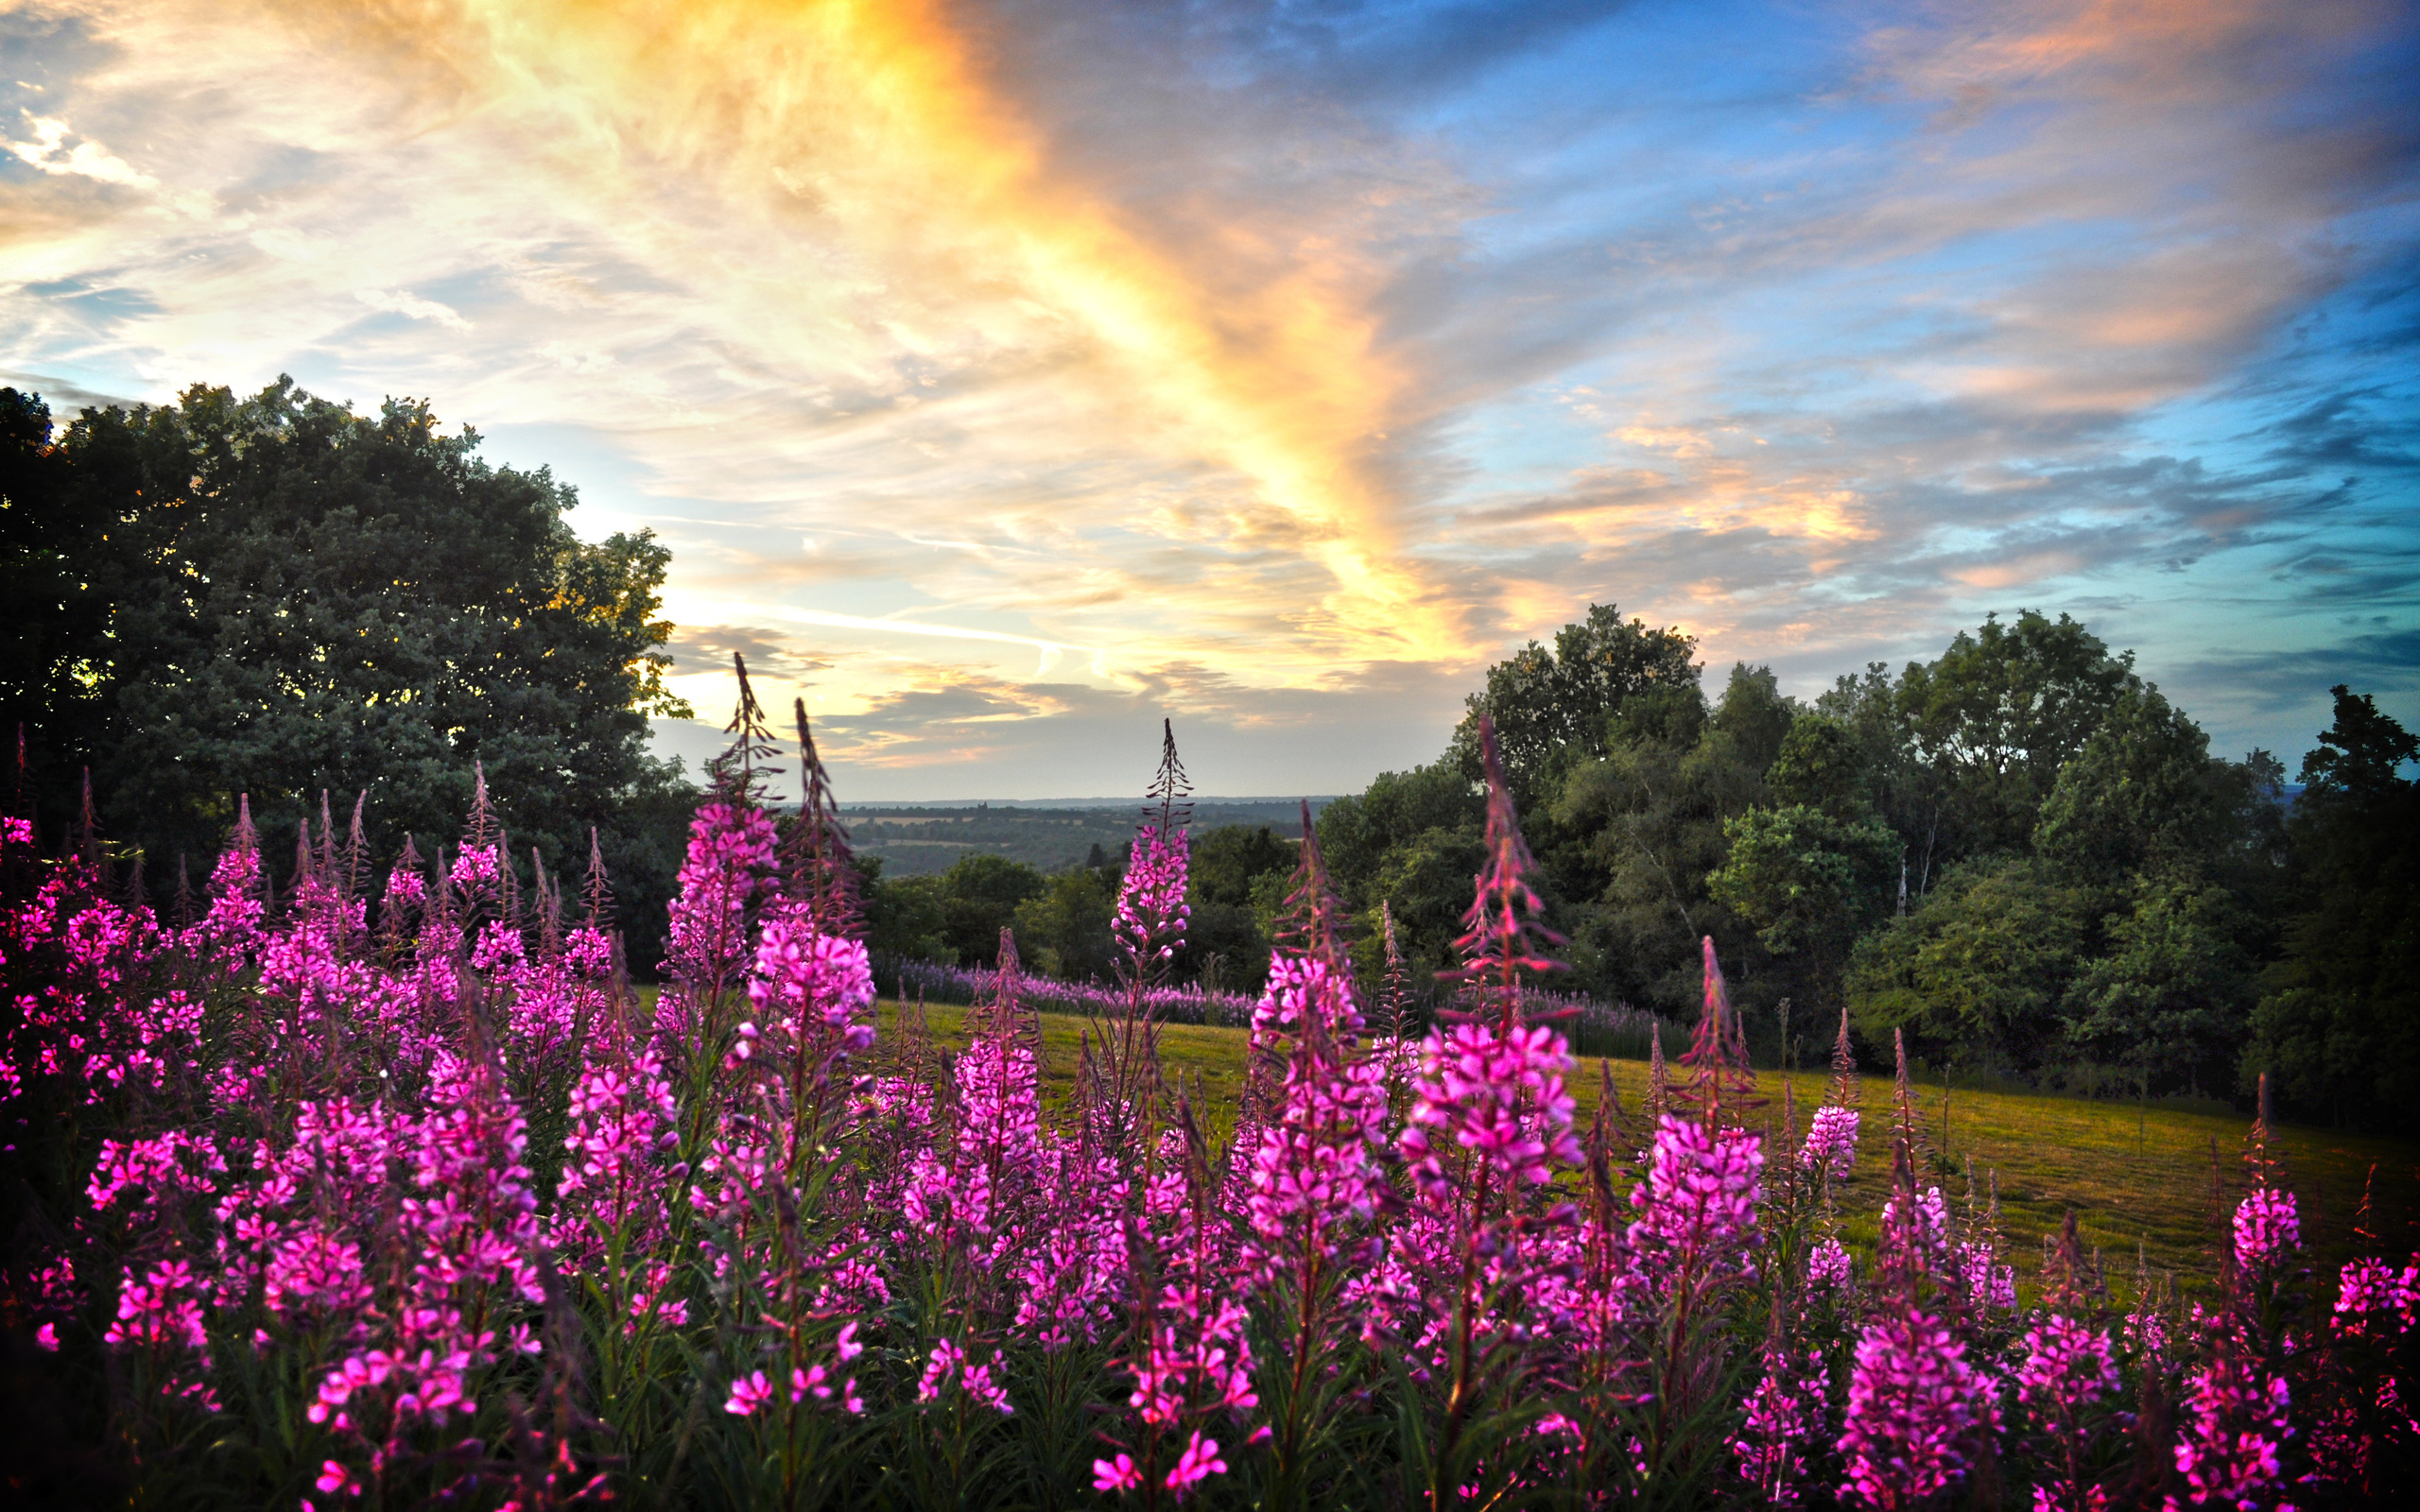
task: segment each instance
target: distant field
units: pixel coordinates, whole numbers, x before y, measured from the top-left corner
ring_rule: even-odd
[[[1956,1203],[1965,1193],[1963,1171],[1970,1157],[1980,1188],[1997,1172],[2004,1224],[2022,1278],[2039,1270],[2040,1246],[2072,1206],[2087,1243],[2101,1246],[2112,1287],[2129,1290],[2140,1242],[2153,1273],[2172,1272],[2181,1287],[2199,1288],[2215,1276],[2223,1224],[2213,1197],[2213,1147],[2229,1213],[2241,1186],[2247,1119],[2152,1107],[2140,1121],[2134,1104],[1952,1090],[1945,1133],[1940,1086],[1919,1089],[1926,1138],[1940,1161],[1927,1177]],[[2355,1253],[2354,1222],[2365,1181],[2377,1167],[2372,1228],[2386,1253],[2406,1255],[2420,1244],[2420,1149],[2400,1142],[2288,1125],[2276,1140],[2315,1260],[2332,1267]],[[1194,1093],[1204,1123],[1221,1138],[1231,1124],[1244,1067],[1245,1033],[1236,1029],[1169,1024],[1162,1029],[1163,1062],[1169,1079]],[[1870,1246],[1887,1186],[1892,1081],[1869,1075],[1859,1083],[1865,1137],[1857,1174],[1847,1188],[1847,1238]],[[1601,1066],[1610,1065],[1617,1094],[1635,1121],[1648,1080],[1643,1062],[1588,1058],[1574,1082],[1583,1125],[1595,1113]],[[1042,1019],[1049,1099],[1064,1098],[1085,1022],[1049,1014]],[[1783,1080],[1793,1085],[1802,1121],[1829,1086],[1827,1074],[1759,1074],[1760,1091],[1772,1101],[1763,1114],[1778,1125]],[[962,1009],[937,1005],[925,1009],[934,1037],[951,1049],[962,1044]],[[896,1035],[896,1005],[885,1004],[884,1038]]]
[[[944,870],[962,855],[977,851],[998,854],[1051,873],[1084,864],[1096,845],[1112,857],[1132,837],[1143,808],[1139,800],[1117,807],[1068,809],[986,805],[943,807],[867,805],[845,808],[842,816],[856,850],[882,857],[888,876],[922,875]],[[1289,836],[1299,829],[1299,805],[1288,802],[1204,802],[1195,806],[1193,827],[1198,832],[1229,824],[1268,825]]]

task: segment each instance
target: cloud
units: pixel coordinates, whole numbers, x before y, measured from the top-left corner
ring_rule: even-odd
[[[9,140],[4,144],[11,156],[45,174],[81,177],[103,183],[146,190],[158,187],[158,180],[139,171],[95,142],[85,140],[69,146],[64,144],[72,129],[61,119],[35,116],[30,111],[21,112],[32,134],[29,141]]]
[[[413,319],[430,321],[458,332],[468,332],[473,327],[459,313],[449,306],[398,290],[359,290],[354,297],[361,302],[374,310],[400,315]]]
[[[866,773],[965,781],[977,749],[1043,785],[1171,700],[1219,731],[1259,731],[1290,762],[1398,765],[1431,754],[1487,659],[1604,600],[1700,633],[1711,660],[1772,660],[1812,680],[1876,656],[1925,654],[1991,607],[2078,605],[2183,662],[2214,650],[2213,605],[2320,644],[2328,615],[2409,618],[2411,487],[2415,131],[2398,95],[2420,27],[2361,4],[1917,6],[1716,19],[1614,4],[1113,7],[987,0],[681,6],[458,0],[405,8],[94,2],[0,18],[31,93],[0,166],[0,364],[75,392],[164,397],[196,378],[257,385],[285,370],[331,396],[425,395],[520,465],[547,461],[582,489],[581,529],[654,526],[672,546],[677,679],[705,701],[731,651],[850,727]]]

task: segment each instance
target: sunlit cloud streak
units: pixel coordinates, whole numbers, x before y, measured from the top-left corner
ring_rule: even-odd
[[[2335,664],[2420,716],[2420,681],[2390,653],[2414,627],[2415,125],[2400,99],[2420,50],[2409,10],[2361,2],[1861,6],[1487,5],[587,4],[460,0],[354,8],[161,2],[0,9],[13,83],[0,96],[0,371],[68,404],[291,373],[332,398],[424,394],[508,461],[552,464],[583,490],[582,530],[652,525],[675,547],[676,684],[705,707],[727,694],[710,641],[808,700],[866,784],[1115,790],[1115,729],[1175,712],[1236,764],[1224,791],[1336,790],[1435,752],[1482,663],[1599,599],[1699,633],[1717,677],[1733,657],[1772,662],[1801,692],[1870,659],[1924,655],[1987,610],[2035,605],[2082,612],[2212,722],[2223,747],[2307,745]],[[2311,679],[2228,678],[2246,657]]]

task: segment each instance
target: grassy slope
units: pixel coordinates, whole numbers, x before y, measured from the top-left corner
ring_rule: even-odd
[[[2154,1274],[2171,1272],[2181,1286],[2199,1287],[2216,1273],[2221,1229],[2213,1197],[2213,1144],[2230,1211],[2242,1184],[2246,1119],[2154,1108],[2139,1118],[2134,1104],[1952,1090],[1945,1139],[1940,1087],[1922,1090],[1921,1118],[1936,1168],[1927,1177],[1955,1201],[1963,1197],[1966,1160],[1985,1189],[1996,1170],[2005,1229],[2022,1277],[2037,1270],[2042,1241],[2073,1207],[2087,1244],[2103,1246],[2112,1287],[2130,1294],[2138,1240]],[[2331,1268],[2359,1250],[2404,1254],[2420,1243],[2420,1150],[2395,1141],[2287,1125],[2273,1142],[2298,1200],[2314,1260]],[[1245,1037],[1241,1030],[1170,1024],[1161,1030],[1165,1073],[1197,1098],[1205,1124],[1219,1136],[1230,1124],[1244,1068]],[[1871,1243],[1887,1185],[1892,1085],[1888,1076],[1859,1082],[1864,1135],[1858,1173],[1846,1190],[1845,1234],[1853,1246]],[[1595,1114],[1601,1068],[1610,1067],[1617,1096],[1636,1124],[1648,1083],[1644,1062],[1591,1059],[1573,1080],[1583,1124]],[[1063,1097],[1072,1078],[1084,1020],[1047,1014],[1042,1020],[1048,1090]],[[1749,1117],[1780,1123],[1783,1081],[1790,1082],[1801,1124],[1827,1091],[1828,1075],[1758,1075],[1770,1106]],[[952,1048],[962,1042],[960,1008],[935,1006],[926,1009],[935,1040]],[[2371,1226],[2380,1244],[2360,1244],[2351,1229],[2373,1163],[2377,1174]],[[895,1037],[895,1009],[885,1005],[885,1039]]]

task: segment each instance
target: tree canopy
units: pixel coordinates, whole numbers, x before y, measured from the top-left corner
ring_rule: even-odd
[[[251,397],[197,385],[169,405],[89,410],[57,434],[38,399],[0,389],[8,581],[26,606],[0,713],[24,726],[48,822],[63,822],[88,767],[104,830],[158,861],[216,851],[246,794],[267,833],[290,833],[330,795],[341,816],[360,792],[373,850],[390,854],[408,832],[427,845],[458,832],[479,768],[518,849],[535,845],[552,867],[585,858],[591,825],[626,864],[669,872],[658,821],[640,817],[677,793],[678,773],[646,755],[647,715],[689,713],[663,683],[670,627],[659,614],[669,553],[646,531],[583,542],[565,523],[577,495],[550,474],[483,463],[474,430],[445,436],[426,404],[390,400],[371,417],[304,393],[284,379]]]

